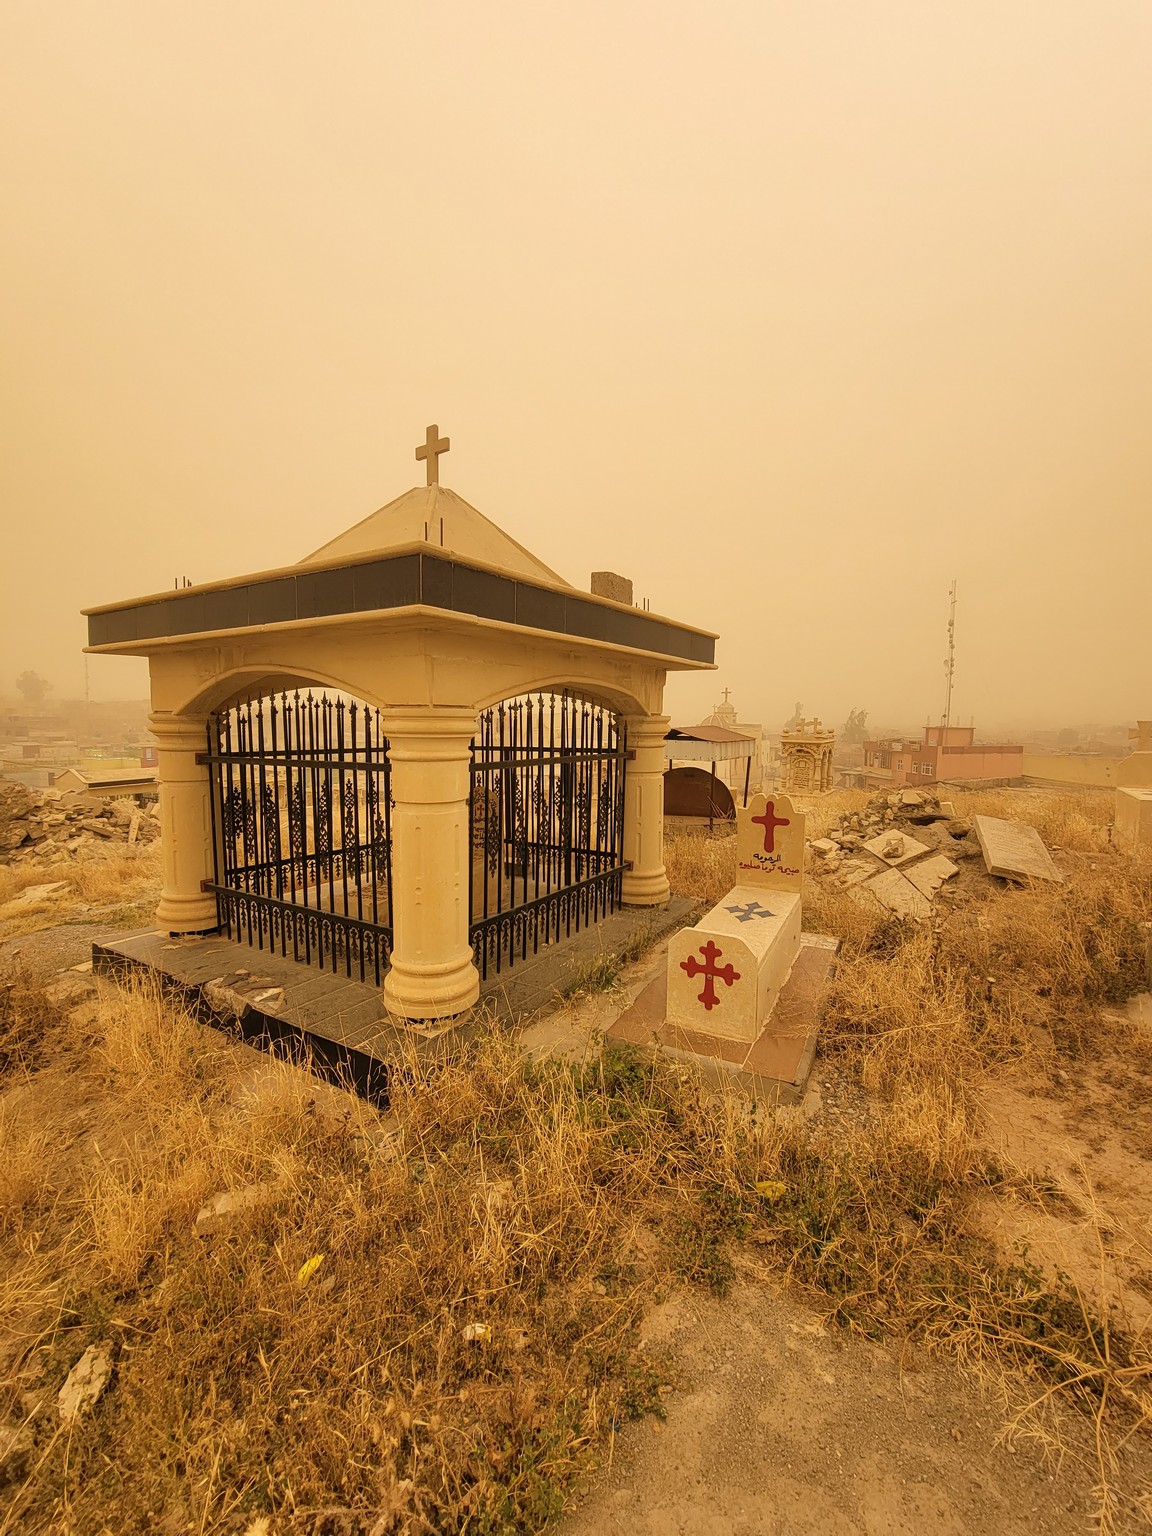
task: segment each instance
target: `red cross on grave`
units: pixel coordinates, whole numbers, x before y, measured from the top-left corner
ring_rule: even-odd
[[[702,992],[697,996],[707,1012],[719,1003],[714,983],[718,979],[730,986],[740,979],[740,973],[736,972],[730,962],[719,968],[715,963],[722,956],[722,952],[711,939],[700,949],[704,959],[703,965],[694,955],[679,964],[691,979],[700,975],[705,978]]]
[[[776,817],[774,801],[767,801],[764,815],[751,817],[753,823],[763,825],[765,829],[764,840],[764,853],[769,854],[774,853],[774,837],[776,828],[790,825],[790,819]]]

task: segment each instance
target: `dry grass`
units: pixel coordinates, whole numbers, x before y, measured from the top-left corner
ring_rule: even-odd
[[[158,842],[131,846],[116,842],[90,846],[82,859],[0,865],[0,923],[7,938],[43,925],[49,915],[60,921],[76,920],[94,909],[104,917],[131,919],[131,915],[152,909],[158,899],[160,879],[160,847]],[[13,908],[11,904],[31,887],[62,881],[67,888],[42,901]]]
[[[27,1420],[34,1439],[25,1478],[0,1491],[0,1532],[234,1532],[267,1514],[275,1533],[522,1532],[541,1530],[611,1425],[660,1408],[658,1375],[637,1345],[640,1317],[665,1286],[686,1282],[724,1291],[747,1244],[843,1324],[873,1336],[910,1335],[1005,1384],[1049,1435],[1060,1430],[1059,1402],[1081,1406],[1099,1439],[1095,1469],[1105,1527],[1140,1494],[1118,1484],[1119,1449],[1152,1415],[1152,1362],[1091,1300],[993,1252],[969,1220],[974,1200],[1000,1177],[973,1137],[974,1104],[989,1063],[1074,1056],[1105,1005],[1138,987],[1149,892],[1144,866],[1104,854],[1081,859],[1066,889],[1002,894],[936,928],[910,929],[813,888],[820,919],[845,939],[829,1025],[829,1048],[866,1083],[880,1112],[847,1128],[787,1115],[755,1118],[671,1065],[610,1051],[589,1067],[529,1066],[495,1029],[435,1076],[410,1075],[387,1116],[273,1063],[260,1064],[140,990],[106,996],[95,1019],[53,1020],[18,986],[0,996],[0,1040],[37,1035],[37,1053],[8,1051],[0,1139],[0,1423]],[[54,1392],[87,1345],[107,1341],[116,1353],[115,1381],[98,1408],[65,1433],[53,1414]],[[689,837],[668,847],[674,888],[707,900],[731,884],[733,840]],[[193,1230],[197,1208],[219,1190],[255,1189],[253,1202],[205,1239]]]

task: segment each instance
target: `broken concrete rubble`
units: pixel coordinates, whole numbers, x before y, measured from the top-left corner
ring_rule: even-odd
[[[0,779],[0,864],[58,861],[75,856],[92,844],[147,843],[159,837],[159,819],[157,806],[144,807],[124,798],[99,807],[55,790],[33,790],[18,782]]]
[[[917,922],[932,916],[935,902],[942,906],[979,900],[1000,887],[1000,877],[1021,881],[1024,845],[1031,851],[1029,873],[1038,878],[1061,879],[1039,835],[1026,824],[978,817],[970,821],[957,816],[954,802],[942,802],[931,791],[906,791],[875,796],[864,810],[844,813],[838,827],[808,845],[813,876],[850,891],[861,901],[877,900],[891,913]],[[1010,841],[1017,854],[1015,871],[1002,861],[985,869],[983,839],[977,840],[977,824],[987,822],[1013,830],[1016,835],[998,845],[1002,852]],[[1041,875],[1041,865],[1051,869],[1051,874]],[[916,828],[915,838],[905,829],[910,826]]]

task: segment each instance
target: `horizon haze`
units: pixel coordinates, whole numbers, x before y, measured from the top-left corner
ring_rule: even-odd
[[[655,610],[720,633],[717,674],[671,674],[665,705],[676,721],[698,720],[729,686],[742,717],[777,729],[796,701],[836,726],[858,705],[875,725],[940,718],[950,581],[959,587],[954,717],[983,729],[1147,718],[1152,505],[1152,202],[1152,9],[1143,3],[845,4],[542,8],[516,4],[196,6],[111,0],[99,7],[4,5],[0,151],[7,205],[1,302],[4,520],[0,695],[34,667],[64,696],[84,693],[84,607],[292,563],[425,478],[413,454],[430,421],[452,439],[440,479],[579,587],[594,568],[621,571]],[[143,661],[90,657],[91,696],[130,699],[148,691]]]

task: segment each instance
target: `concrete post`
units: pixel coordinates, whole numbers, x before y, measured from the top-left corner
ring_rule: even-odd
[[[623,875],[622,899],[625,905],[645,907],[662,906],[669,900],[670,890],[663,860],[664,775],[666,767],[665,738],[669,724],[669,716],[627,716],[627,746],[636,756],[626,764],[623,840],[624,859],[632,865]]]
[[[383,727],[389,743],[392,798],[392,957],[382,993],[390,1013],[414,1020],[447,1018],[467,1010],[478,998],[479,980],[469,941],[470,827],[469,820],[470,746],[476,730],[476,716],[468,709],[434,707],[384,711]]]
[[[206,718],[155,713],[150,716],[150,727],[158,741],[158,774],[161,829],[162,889],[156,916],[157,927],[173,935],[213,931],[219,927],[215,894],[201,890],[201,882],[214,877],[213,844],[209,767],[196,763],[196,755],[207,750]]]

